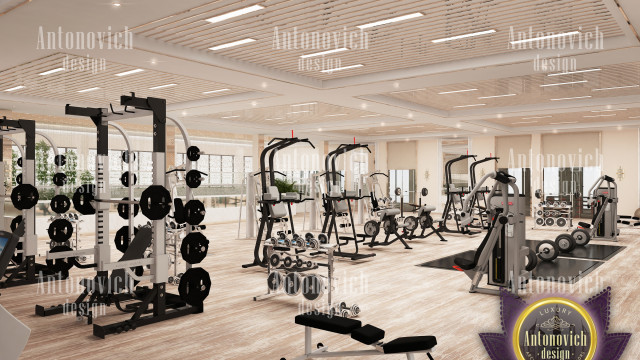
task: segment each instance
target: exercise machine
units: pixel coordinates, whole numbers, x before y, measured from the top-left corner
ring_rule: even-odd
[[[480,228],[486,230],[490,225],[490,221],[488,216],[486,196],[490,190],[487,186],[479,190],[472,199],[472,203],[478,210],[478,218],[479,224],[475,224],[475,219],[470,225],[470,227]],[[474,188],[476,184],[476,167],[481,164],[486,162],[493,161],[498,162],[499,158],[490,156],[483,159],[472,162],[469,169],[470,183],[470,187]]]
[[[458,157],[447,161],[445,165],[445,190],[447,198],[441,219],[436,220],[439,224],[438,229],[442,232],[460,233],[470,235],[480,233],[476,231],[470,231],[469,228],[470,223],[465,225],[461,224],[459,213],[459,206],[462,207],[462,199],[469,191],[465,188],[457,188],[453,183],[451,168],[453,164],[460,161],[464,161],[470,158],[476,160],[476,155],[462,155]],[[450,229],[446,222],[450,220],[454,220],[456,225],[456,229]]]
[[[579,222],[578,227],[571,234],[576,241],[577,245],[582,246],[588,244],[591,239],[598,239],[616,241],[619,234],[617,226],[618,222],[617,207],[618,200],[617,193],[617,186],[614,179],[604,174],[596,180],[589,190],[588,206],[593,210],[593,217],[591,223]]]
[[[488,285],[505,288],[511,293],[517,296],[519,290],[537,263],[536,255],[525,244],[525,203],[515,182],[515,178],[503,172],[491,172],[483,177],[465,198],[461,214],[461,223],[464,227],[471,222],[474,216],[473,197],[482,187],[486,180],[493,179],[495,183],[487,197],[490,212],[491,226],[475,254],[473,260],[462,258],[455,258],[456,269],[464,272],[473,281],[470,290],[471,294],[477,292],[494,295],[499,295],[501,290],[480,287],[483,276],[487,275]]]

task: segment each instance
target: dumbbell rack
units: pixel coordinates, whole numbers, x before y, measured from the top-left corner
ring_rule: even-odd
[[[537,229],[555,227],[569,230],[568,229],[572,227],[573,213],[573,204],[570,202],[549,201],[545,202],[544,201],[539,203],[534,213],[534,224],[533,229]]]
[[[322,266],[327,268],[327,282],[326,286],[327,296],[327,304],[330,309],[332,305],[332,298],[334,266],[334,250],[337,245],[333,244],[320,244],[317,249],[313,249],[309,248],[308,250],[317,250],[309,255],[302,255],[307,250],[299,248],[283,246],[277,242],[275,238],[265,240],[264,245],[267,250],[267,259],[271,259],[272,255],[278,252],[282,252],[290,256],[297,257],[316,258],[325,255],[327,259],[326,263],[316,263],[316,266],[310,268],[306,267],[300,268],[296,267],[286,268],[282,268],[286,274],[293,272],[302,272],[317,269]],[[267,293],[253,297],[253,301],[258,301],[285,294],[284,290],[272,290],[268,285]],[[267,275],[279,269],[272,266],[271,261],[267,261]]]

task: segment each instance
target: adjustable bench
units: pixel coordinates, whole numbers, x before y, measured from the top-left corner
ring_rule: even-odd
[[[359,320],[321,313],[307,313],[296,316],[294,323],[305,326],[305,354],[297,357],[292,360],[298,360],[318,358],[340,357],[371,356],[386,354],[404,354],[408,360],[414,360],[414,353],[426,353],[430,360],[434,360],[429,352],[433,349],[437,342],[434,336],[401,337],[386,343],[381,342],[385,335],[385,331],[369,324],[363,326]],[[373,346],[374,349],[350,351],[329,352],[327,347],[321,343],[317,343],[317,349],[312,350],[312,328],[318,329],[345,335],[350,334],[351,338],[364,344]]]

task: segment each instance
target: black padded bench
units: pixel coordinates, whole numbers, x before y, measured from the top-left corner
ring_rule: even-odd
[[[362,326],[361,321],[323,313],[307,313],[296,316],[294,323],[305,326],[305,354],[297,357],[293,360],[311,359],[323,352],[320,357],[361,356],[368,356],[386,354],[404,354],[410,360],[414,360],[414,353],[426,353],[430,360],[434,360],[429,352],[434,348],[437,343],[435,336],[424,336],[402,337],[386,343],[381,342],[385,335],[385,331],[369,324]],[[316,349],[312,349],[312,341],[311,332],[312,328],[345,335],[350,334],[351,338],[364,344],[374,346],[374,349],[338,352],[328,352],[328,347],[319,342]]]

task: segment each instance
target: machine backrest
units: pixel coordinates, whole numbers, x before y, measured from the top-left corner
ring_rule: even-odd
[[[288,214],[287,208],[283,202],[279,202],[270,204],[269,208],[270,216],[273,218],[282,218],[287,216]],[[268,192],[270,199],[280,199],[280,194],[278,188],[275,186],[268,186]]]
[[[152,229],[148,226],[139,227],[139,230],[129,245],[127,249],[119,261],[134,260],[143,258],[146,250],[150,245],[152,241]],[[110,277],[111,287],[112,293],[118,293],[128,288],[129,285],[128,276],[125,276],[126,273],[124,269],[118,269],[113,271]]]
[[[20,239],[23,235],[24,237],[25,229],[24,219],[18,226],[14,232],[12,233],[4,231],[0,231],[0,278],[4,275],[9,264],[14,254]]]

